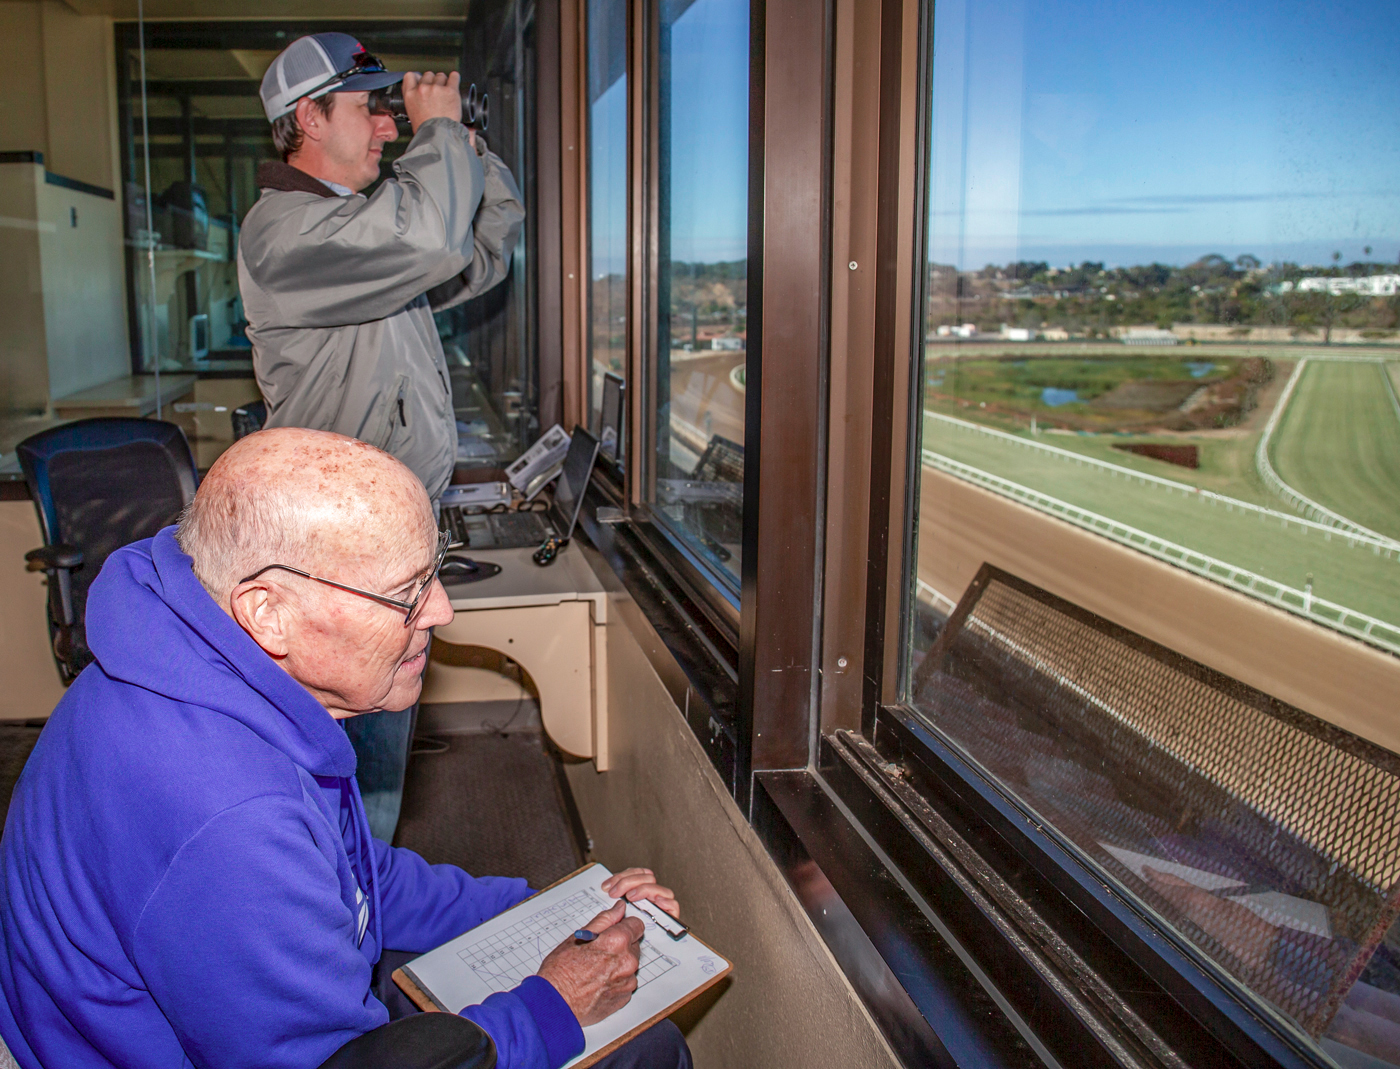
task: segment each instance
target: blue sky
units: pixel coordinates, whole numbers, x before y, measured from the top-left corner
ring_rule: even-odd
[[[696,0],[671,26],[671,158],[671,259],[686,262],[714,262],[739,259],[746,255],[747,208],[749,0]]]
[[[1217,5],[1081,0],[942,0],[936,5],[930,259],[971,268],[1014,260],[1186,263],[1208,252],[1322,264],[1340,250],[1344,262],[1363,257],[1363,246],[1372,245],[1371,259],[1395,262],[1400,250],[1400,127],[1394,93],[1400,71],[1400,19],[1394,6],[1262,0]]]
[[[939,0],[936,7],[929,258],[970,268],[1016,260],[1186,263],[1210,252],[1319,264],[1339,250],[1345,263],[1363,257],[1395,263],[1400,255],[1400,5],[1260,0],[1208,5],[1174,0]],[[695,0],[671,27],[671,254],[675,260],[709,262],[741,258],[746,244],[748,0]],[[625,242],[625,84],[619,80],[593,107],[595,274],[620,269]]]
[[[671,122],[671,259],[684,262],[718,262],[745,258],[747,240],[748,74],[749,0],[695,0],[671,26],[670,118]],[[625,167],[626,91],[624,77],[613,84],[591,107],[592,218],[594,255],[593,276],[622,271],[625,258]]]

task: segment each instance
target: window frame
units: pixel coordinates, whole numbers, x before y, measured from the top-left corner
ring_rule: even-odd
[[[1105,875],[1091,870],[1073,846],[979,768],[909,705],[903,690],[913,652],[913,563],[917,545],[922,464],[913,439],[919,424],[920,395],[909,384],[922,382],[927,200],[933,49],[932,0],[882,0],[880,46],[865,41],[865,64],[879,64],[880,101],[865,117],[880,130],[879,159],[864,177],[879,193],[874,243],[881,273],[869,302],[875,326],[869,459],[866,584],[861,696],[835,691],[822,709],[821,749],[810,777],[884,855],[884,867],[908,874],[961,868],[967,882],[951,894],[965,897],[952,908],[936,880],[909,895],[947,916],[980,961],[1004,968],[1001,991],[1037,990],[1042,998],[1039,1038],[1049,1044],[1071,1037],[1068,1049],[1085,1059],[1086,1045],[1114,1038],[1128,1050],[1142,1041],[1133,1035],[1134,1021],[1151,1020],[1172,1045],[1227,1064],[1331,1065],[1305,1033],[1185,939],[1127,899]],[[1060,998],[1024,946],[1036,939],[1036,924],[1080,950],[1077,987],[1114,980],[1132,994],[1118,1006]],[[921,830],[935,843],[935,826],[956,827],[971,850],[950,866],[911,834],[919,805],[932,817]],[[786,850],[815,840],[788,818],[765,837]],[[830,522],[850,539],[860,523],[834,512]],[[777,783],[761,777],[772,829]],[[859,773],[850,757],[853,745],[870,750]],[[996,929],[994,913],[1024,922]],[[897,807],[890,796],[903,793],[907,807]],[[863,967],[851,963],[853,983]]]
[[[902,702],[912,620],[912,587],[905,570],[916,545],[921,465],[911,437],[920,409],[909,383],[920,381],[933,0],[824,0],[819,20],[802,0],[751,0],[749,318],[743,581],[739,610],[717,602],[706,575],[652,522],[645,505],[650,466],[638,455],[654,433],[656,286],[656,0],[632,0],[629,15],[629,186],[628,463],[623,485],[600,472],[585,508],[584,531],[622,578],[661,640],[653,660],[695,733],[896,1053],[910,1064],[1043,1064],[1093,1050],[1085,1064],[1166,1065],[1181,1051],[1191,1064],[1327,1066],[1294,1024],[1239,986],[1200,951],[1144,914]],[[1002,1030],[979,1048],[966,1023],[985,1019],[992,1003]],[[628,523],[602,527],[593,515],[600,504],[626,506]],[[1067,957],[1054,958],[1037,939],[1065,944]],[[817,443],[805,459],[793,442]],[[1154,1050],[1151,1031],[1172,1046]]]

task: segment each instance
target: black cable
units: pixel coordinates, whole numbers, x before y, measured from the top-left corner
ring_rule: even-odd
[[[518,663],[511,659],[507,659],[509,665],[515,669],[517,683],[520,688],[520,695],[518,699],[516,708],[512,715],[504,724],[495,725],[488,722],[483,725],[488,732],[497,732],[503,736],[507,735],[507,730],[519,716],[523,708],[525,698],[527,694],[523,684],[523,669]]]

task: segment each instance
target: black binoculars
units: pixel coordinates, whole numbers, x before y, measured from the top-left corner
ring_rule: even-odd
[[[461,91],[462,103],[462,122],[468,127],[483,133],[487,132],[489,115],[489,95],[484,92],[478,94],[477,86],[473,83]],[[407,124],[409,120],[404,103],[402,82],[371,94],[371,112],[389,114],[398,124]]]

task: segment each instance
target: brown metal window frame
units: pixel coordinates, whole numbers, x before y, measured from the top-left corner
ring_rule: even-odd
[[[756,772],[754,821],[896,1049],[909,1058],[947,1064],[1323,1064],[1300,1031],[1139,910],[1079,862],[1078,855],[903,703],[911,634],[912,582],[922,472],[914,446],[923,345],[921,320],[932,50],[932,3],[927,0],[853,0],[835,5],[828,495],[820,656],[820,724],[812,767],[803,772]],[[1195,577],[1047,518],[1035,516],[1028,540],[1072,549],[1073,566],[1056,568],[1030,550],[996,562],[1139,633],[1392,748],[1381,718],[1355,715],[1357,704],[1379,710],[1396,691],[1393,660]],[[1151,591],[1172,608],[1157,614],[1103,594],[1113,583]],[[1319,648],[1325,648],[1335,683],[1309,675]],[[892,876],[907,897],[890,898],[877,884]],[[998,521],[1023,520],[1007,502]],[[903,994],[889,994],[895,961]],[[1260,655],[1260,629],[1272,640]]]
[[[680,660],[711,662],[712,694],[705,694],[728,736],[722,762],[738,802],[747,808],[752,770],[806,767],[812,758],[818,673],[814,669],[821,617],[820,600],[825,498],[826,366],[830,248],[829,144],[831,24],[803,0],[752,0],[750,7],[750,74],[747,387],[745,404],[744,557],[738,602],[720,590],[709,570],[664,529],[646,506],[656,477],[645,447],[655,433],[658,232],[657,103],[658,0],[630,0],[628,21],[628,205],[627,464],[621,481],[614,472],[598,472],[582,525],[618,568],[666,594],[656,605],[676,607],[682,622],[662,634],[699,636],[699,653]],[[587,40],[585,0],[560,0],[561,40],[572,42],[572,58],[563,58],[561,137],[579,151],[564,153],[562,185],[574,202],[561,212],[571,236],[564,242],[565,299],[563,356],[566,416],[581,423],[586,395],[587,133],[585,73]],[[593,514],[601,504],[624,508],[628,522],[613,528],[599,528]],[[776,28],[781,47],[765,49]]]

